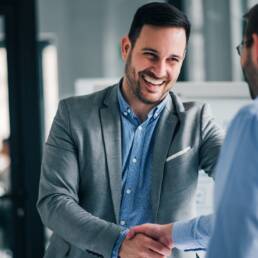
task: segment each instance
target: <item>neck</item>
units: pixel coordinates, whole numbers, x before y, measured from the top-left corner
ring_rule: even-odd
[[[148,114],[150,111],[154,106],[155,105],[147,105],[143,103],[135,103],[133,104],[129,103],[133,111],[136,115],[141,121],[145,121],[147,118]]]
[[[134,93],[127,83],[125,78],[124,78],[121,89],[123,96],[126,100],[137,117],[142,121],[146,120],[148,114],[152,108],[156,106],[156,104],[149,104],[145,103],[138,98]]]

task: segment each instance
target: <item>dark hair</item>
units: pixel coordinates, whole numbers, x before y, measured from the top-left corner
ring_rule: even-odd
[[[254,33],[258,34],[258,4],[257,4],[251,8],[243,17],[244,17],[245,23],[244,35],[245,35],[247,39],[252,39],[252,34]],[[252,44],[252,42],[249,43]]]
[[[186,15],[178,9],[172,5],[167,3],[153,2],[144,5],[139,8],[136,12],[133,19],[128,35],[130,40],[133,47],[140,33],[143,26],[146,25],[150,25],[162,27],[173,27],[184,28],[186,35],[186,42],[188,42],[190,34],[191,25]]]

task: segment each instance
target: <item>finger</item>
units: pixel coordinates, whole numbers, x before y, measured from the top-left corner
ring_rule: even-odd
[[[172,249],[172,240],[169,235],[169,239],[167,236],[162,236],[162,232],[160,229],[160,228],[153,224],[142,224],[144,225],[135,226],[132,228],[134,232],[134,235],[138,233],[141,233],[146,235],[154,239],[155,240],[157,240],[166,246],[170,249]]]
[[[150,258],[166,258],[167,256],[162,255],[151,250],[147,250],[146,253],[147,253],[147,257]]]
[[[170,239],[165,238],[167,237],[161,237],[159,240],[159,241],[170,249],[172,249],[172,240]]]
[[[144,225],[135,226],[132,228],[135,234],[138,233],[142,233],[148,235],[152,233],[151,228],[150,229],[148,224],[142,224]]]
[[[134,232],[134,236],[140,233],[150,237],[158,241],[164,245],[168,247],[166,248],[172,249],[172,239],[171,239],[166,236],[167,237],[162,236],[162,232],[159,227],[155,227],[157,226],[153,224],[142,224],[144,225],[135,226],[132,228],[131,228]]]
[[[159,242],[149,238],[148,241],[147,247],[152,251],[160,255],[167,256],[169,256],[171,253],[171,249]]]
[[[130,240],[131,239],[135,237],[136,233],[132,227],[127,234],[126,237],[126,239]]]

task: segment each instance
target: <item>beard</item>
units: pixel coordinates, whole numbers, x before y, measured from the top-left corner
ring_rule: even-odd
[[[252,99],[255,99],[257,97],[258,93],[258,74],[257,70],[254,65],[252,61],[251,53],[249,51],[247,55],[247,60],[245,64],[242,68],[245,80],[248,84],[250,95]]]
[[[253,76],[250,76],[249,72],[247,72],[246,68],[245,70],[243,69],[244,78],[245,80],[248,84],[249,92],[252,99],[255,99],[256,97],[255,90],[254,92],[255,86],[252,79],[250,78]]]
[[[149,76],[155,79],[157,79],[157,78],[154,73],[147,69],[144,70],[137,73],[133,67],[131,63],[132,63],[132,57],[131,52],[128,56],[127,63],[126,61],[125,68],[125,76],[127,80],[128,84],[129,87],[134,96],[143,103],[149,105],[154,105],[158,104],[163,100],[167,93],[167,92],[164,93],[159,100],[152,100],[145,97],[144,96],[142,92],[141,87],[140,78],[142,78],[144,74]]]

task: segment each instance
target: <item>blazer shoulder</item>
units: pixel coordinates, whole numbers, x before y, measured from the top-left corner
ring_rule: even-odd
[[[62,103],[70,110],[82,111],[83,110],[92,110],[95,108],[99,109],[103,104],[104,103],[104,99],[108,97],[112,92],[116,91],[117,84],[115,84],[104,89],[87,95],[69,97],[64,99],[60,100],[60,103]]]
[[[186,111],[190,110],[191,109],[196,109],[200,110],[202,109],[204,105],[206,105],[205,103],[193,101],[186,101],[188,102],[183,102],[183,105]]]
[[[190,113],[201,114],[199,115],[204,116],[205,114],[209,114],[209,116],[213,116],[210,105],[206,103],[199,102],[193,101],[186,101],[188,102],[183,102],[183,105],[186,113]]]
[[[175,107],[176,107],[177,112],[181,113],[188,112],[197,112],[202,110],[208,104],[204,103],[195,101],[183,101],[176,93],[172,92],[170,94]]]

